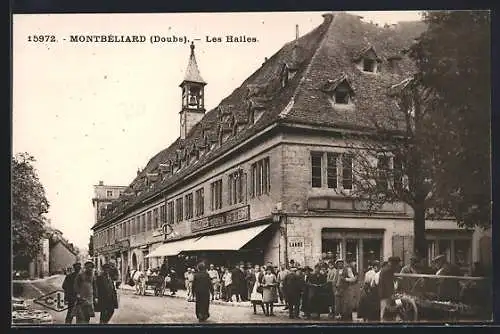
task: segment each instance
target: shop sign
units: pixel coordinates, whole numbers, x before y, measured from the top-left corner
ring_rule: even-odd
[[[305,262],[305,239],[304,237],[296,236],[289,236],[288,239],[288,259],[290,260],[294,260],[295,262],[303,265]]]
[[[124,239],[126,240],[121,240],[110,245],[106,245],[98,249],[97,251],[101,253],[105,253],[112,252],[128,250],[130,247],[130,243],[128,239]]]
[[[210,216],[197,220],[191,222],[191,232],[196,232],[204,230],[226,226],[234,225],[243,222],[250,220],[249,205],[246,206]]]

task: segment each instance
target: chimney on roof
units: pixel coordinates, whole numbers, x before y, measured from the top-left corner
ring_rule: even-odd
[[[264,62],[261,64],[263,65],[269,60],[267,59],[269,58],[265,57]]]
[[[300,25],[296,24],[296,40],[298,40],[299,36],[299,26]]]
[[[99,181],[99,186],[103,186],[104,185],[103,181]]]

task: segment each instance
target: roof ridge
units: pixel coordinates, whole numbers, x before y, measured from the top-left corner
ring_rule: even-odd
[[[322,33],[321,40],[317,45],[316,49],[310,59],[309,63],[306,68],[295,89],[290,101],[284,109],[278,116],[280,119],[284,119],[289,113],[293,108],[294,101],[296,96],[303,84],[307,75],[310,71],[312,65],[319,51],[325,42],[325,37],[336,17],[336,15],[332,13],[322,14],[326,18],[322,25],[325,25],[325,29]]]

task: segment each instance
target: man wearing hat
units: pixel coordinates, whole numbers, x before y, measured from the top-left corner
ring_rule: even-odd
[[[63,288],[65,294],[64,299],[68,306],[67,314],[65,320],[65,324],[71,324],[74,316],[73,313],[73,308],[75,304],[76,300],[76,294],[74,288],[74,284],[76,277],[79,273],[81,269],[81,263],[77,262],[77,263],[73,264],[73,272],[69,273],[65,278],[62,285],[62,290]]]
[[[404,266],[401,270],[400,274],[418,274],[419,272],[417,268],[419,262],[419,258],[416,256],[411,256],[409,264]],[[416,281],[410,278],[404,278],[404,277],[399,280],[400,287],[403,292],[410,293],[413,288],[413,283]]]
[[[390,305],[391,299],[394,293],[394,273],[398,270],[401,260],[398,256],[393,256],[388,259],[388,265],[381,269],[378,285],[379,294],[380,302],[380,321],[384,321],[387,307]]]
[[[458,279],[439,279],[438,282],[438,286],[437,291],[439,299],[448,301],[451,300],[457,300],[459,296],[460,290],[460,285]],[[450,264],[446,259],[445,255],[442,254],[435,257],[432,261],[433,265],[437,271],[436,271],[435,275],[440,276],[462,276],[459,268],[455,265]]]
[[[356,282],[356,278],[350,266],[345,266],[345,263],[343,259],[338,259],[335,263],[336,271],[333,282],[334,286],[334,290],[335,298],[334,296],[335,305],[334,310],[337,318],[339,318],[342,320],[352,320],[352,314],[354,307],[354,300],[350,292],[352,289],[351,285]]]
[[[78,273],[75,279],[74,286],[76,301],[73,309],[73,313],[76,317],[76,324],[87,324],[90,322],[90,318],[95,316],[94,309],[94,304],[98,304],[98,297],[94,272],[94,263],[89,260],[84,263],[84,268],[83,272]]]
[[[304,285],[305,283],[302,278],[296,267],[292,266],[289,273],[284,277],[283,282],[283,291],[288,308],[289,312],[289,319],[299,318],[299,312],[301,296],[304,289]]]
[[[100,324],[107,324],[118,307],[118,303],[117,294],[113,281],[112,272],[113,268],[111,264],[106,263],[102,265],[102,270],[101,274],[97,276],[96,281],[97,295],[99,296],[98,301],[95,305],[95,311],[100,313]]]

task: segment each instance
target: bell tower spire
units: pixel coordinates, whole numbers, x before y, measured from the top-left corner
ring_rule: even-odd
[[[185,139],[187,135],[194,125],[200,121],[203,117],[205,112],[204,103],[204,88],[207,83],[202,78],[198,67],[195,55],[195,46],[193,41],[190,46],[190,55],[184,79],[180,85],[182,92],[182,107],[180,113],[180,135],[181,139]]]

